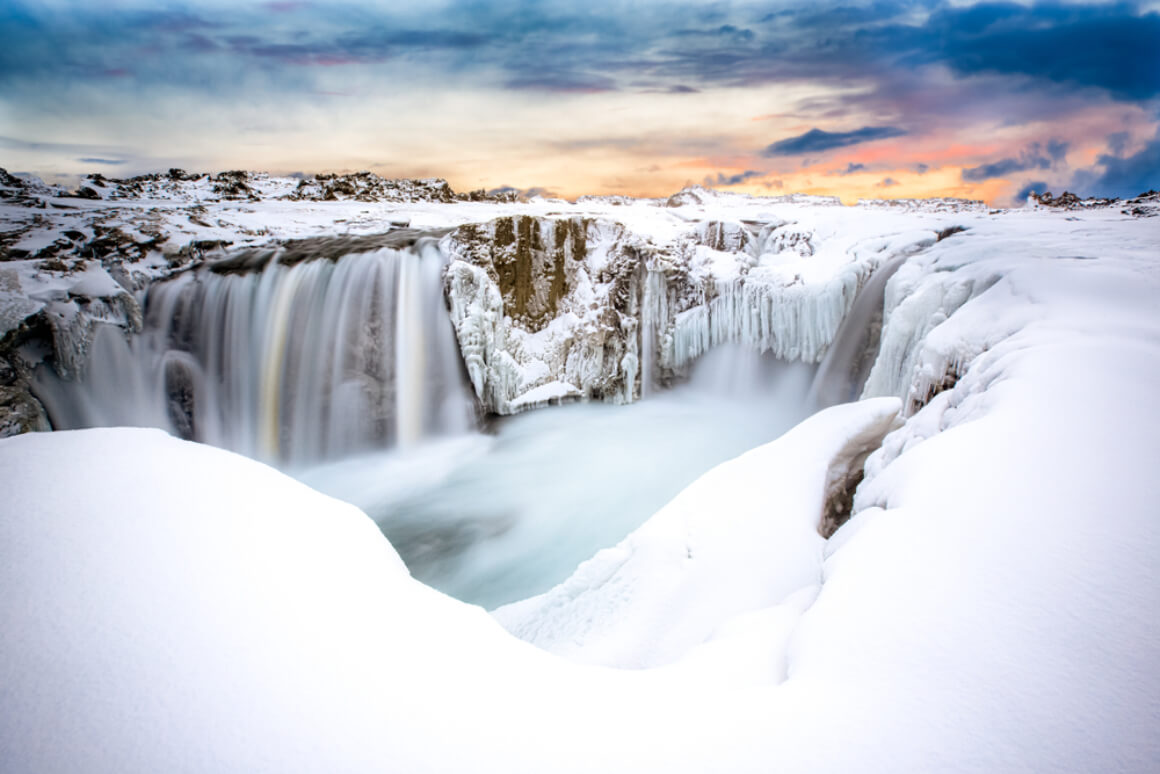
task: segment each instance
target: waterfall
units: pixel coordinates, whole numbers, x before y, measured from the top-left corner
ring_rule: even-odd
[[[127,338],[119,328],[105,326],[94,337],[83,377],[73,383],[42,372],[35,386],[57,429],[117,425],[151,426],[281,465],[297,465],[395,445],[407,445],[429,435],[467,431],[473,425],[473,405],[464,382],[458,349],[442,296],[444,256],[430,237],[407,249],[380,249],[293,263],[275,257],[257,272],[227,274],[207,266],[150,287],[142,300],[145,315],[143,332]]]
[[[668,291],[662,271],[648,269],[643,290],[640,314],[640,330],[641,352],[640,362],[641,384],[640,397],[644,398],[650,396],[656,390],[659,353],[663,350],[663,341],[660,340],[669,319]]]
[[[855,298],[853,305],[836,333],[834,340],[817,372],[807,400],[808,405],[814,410],[859,399],[877,353],[881,328],[886,285],[909,256],[901,255],[890,260],[876,270]]]

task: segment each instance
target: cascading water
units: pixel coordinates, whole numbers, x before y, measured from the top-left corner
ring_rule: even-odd
[[[640,359],[641,379],[641,398],[649,397],[656,389],[656,376],[658,352],[665,345],[659,340],[664,322],[669,319],[668,294],[663,272],[648,269],[643,290],[641,308],[641,355]]]
[[[434,239],[424,238],[408,249],[387,248],[288,264],[275,255],[259,272],[225,273],[211,266],[150,287],[143,300],[145,323],[141,334],[127,339],[118,328],[106,327],[94,338],[84,378],[74,383],[41,373],[37,390],[57,428],[126,425],[152,426],[288,467],[391,446],[406,446],[428,435],[465,432],[473,425],[473,406],[464,383],[459,354],[445,309],[442,287],[443,256]]]
[[[878,351],[886,285],[909,256],[902,255],[889,260],[876,270],[855,298],[853,306],[843,320],[824,359],[819,367],[806,402],[814,410],[859,399]]]
[[[663,270],[646,268],[640,285],[638,346],[625,356],[639,372],[642,402],[634,406],[577,405],[502,420],[492,435],[472,434],[474,402],[443,295],[444,256],[433,238],[406,247],[381,240],[355,246],[336,239],[266,257],[243,253],[152,286],[141,299],[145,328],[133,337],[110,325],[98,332],[79,383],[41,373],[37,391],[58,428],[129,424],[153,426],[291,468],[305,482],[364,508],[390,538],[416,577],[463,599],[491,606],[543,591],[569,574],[579,561],[622,538],[696,477],[715,464],[778,436],[806,415],[806,390],[831,381],[810,364],[777,359],[786,354],[811,361],[850,304],[860,276],[848,271],[817,297],[771,284],[720,286],[708,303],[677,316]],[[868,345],[862,331],[881,301],[890,266],[880,269],[860,294],[823,367],[844,378],[838,392],[845,395]],[[661,392],[671,373],[688,376],[687,383]],[[421,444],[415,442],[453,433],[459,437]],[[624,400],[631,401],[635,378],[629,378]]]

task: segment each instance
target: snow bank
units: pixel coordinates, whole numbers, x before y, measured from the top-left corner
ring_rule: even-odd
[[[0,747],[5,772],[376,771],[541,770],[548,751],[561,749],[584,721],[567,697],[593,708],[607,687],[598,675],[583,691],[573,671],[511,638],[480,609],[454,601],[411,580],[397,555],[370,520],[352,506],[327,498],[257,462],[210,447],[175,440],[155,430],[109,429],[20,436],[0,442],[0,465],[8,474],[0,533],[0,682],[4,687]],[[543,716],[547,705],[555,709],[555,728]],[[510,742],[517,732],[532,735],[523,745]]]

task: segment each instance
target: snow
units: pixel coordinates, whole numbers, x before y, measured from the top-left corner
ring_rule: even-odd
[[[843,207],[813,200],[764,200],[702,191],[683,191],[674,208],[642,203],[616,205],[627,231],[683,257],[691,221],[743,222],[764,211],[810,235],[821,284],[910,255],[887,284],[881,350],[863,395],[885,397],[819,413],[786,436],[706,474],[619,547],[597,555],[561,587],[499,613],[507,625],[568,659],[519,641],[480,609],[451,599],[413,580],[371,519],[254,461],[147,430],[110,429],[0,439],[0,589],[0,745],[4,771],[727,771],[744,772],[957,771],[1153,772],[1160,761],[1160,586],[1157,582],[1160,352],[1158,218],[1128,218],[1112,208],[991,214],[960,205]],[[349,207],[427,225],[481,222],[505,212],[581,214],[613,207],[603,202],[457,205],[282,202],[239,215],[284,234],[306,233]],[[867,459],[850,520],[826,542],[818,534],[819,508],[835,454],[901,406],[906,421]],[[520,391],[553,378],[497,336],[479,343],[474,375],[502,360]],[[25,295],[57,287],[63,276],[5,264],[4,290]],[[470,307],[481,337],[503,309],[483,303]],[[929,237],[954,224],[968,229],[933,244]],[[587,317],[575,308],[565,324],[581,331]],[[480,279],[468,266],[447,281]]]
[[[509,404],[514,411],[530,407],[543,406],[553,401],[559,401],[565,398],[580,396],[580,391],[574,386],[565,382],[553,381],[527,391]]]

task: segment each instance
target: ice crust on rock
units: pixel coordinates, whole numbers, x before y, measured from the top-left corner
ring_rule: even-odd
[[[713,347],[732,342],[785,360],[820,361],[860,288],[875,268],[895,257],[921,251],[937,241],[934,232],[908,231],[854,243],[823,244],[813,229],[762,211],[746,221],[708,220],[659,244],[610,221],[522,217],[463,227],[443,241],[451,260],[447,272],[448,304],[475,392],[486,409],[503,415],[537,403],[521,396],[548,383],[568,384],[582,398],[629,402],[686,373],[691,363]]]

